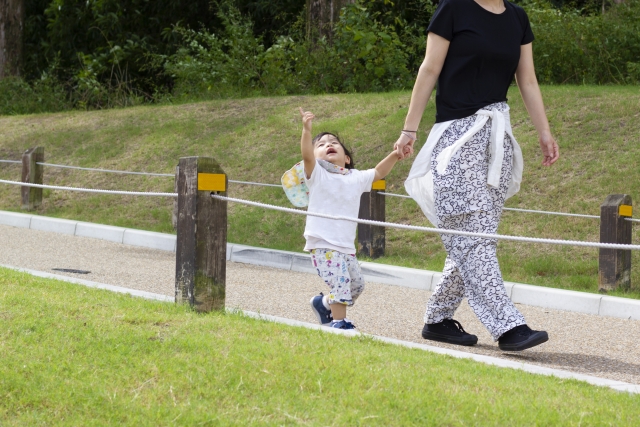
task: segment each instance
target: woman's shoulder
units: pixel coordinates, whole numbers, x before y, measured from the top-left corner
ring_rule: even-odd
[[[466,5],[468,5],[468,2],[474,0],[440,0],[438,4],[438,8],[443,7],[447,7],[457,9]]]
[[[518,5],[507,0],[505,0],[505,6],[513,11],[520,17],[525,17],[527,16],[526,12],[522,6]]]
[[[515,14],[523,29],[525,30],[530,27],[528,15],[527,14],[523,7],[505,0],[505,4],[507,8],[511,10],[513,14]]]

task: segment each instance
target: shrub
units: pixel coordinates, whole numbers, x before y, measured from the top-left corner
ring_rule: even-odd
[[[411,83],[412,77],[407,68],[408,55],[393,27],[379,23],[370,12],[364,0],[344,8],[331,40],[322,38],[314,42],[307,40],[296,40],[289,36],[280,36],[270,48],[265,49],[260,38],[253,35],[251,22],[240,15],[237,9],[227,4],[220,16],[224,30],[215,35],[205,30],[196,31],[179,27],[174,30],[183,36],[183,44],[176,54],[168,56],[155,55],[155,60],[163,62],[166,72],[176,79],[175,96],[191,98],[260,95],[274,95],[304,93],[321,93],[392,90],[406,87]]]
[[[605,14],[582,16],[577,10],[557,10],[544,1],[536,1],[523,4],[529,15],[536,39],[533,43],[534,55],[538,77],[541,83],[572,83],[583,84],[632,83],[638,81],[636,65],[640,56],[640,0],[628,0],[627,4],[613,5]]]
[[[14,77],[6,77],[0,80],[0,115],[7,115],[26,114],[61,111],[71,108],[71,104],[66,93],[58,82],[45,73],[40,79],[29,83],[20,78]]]
[[[265,50],[260,39],[253,35],[251,22],[243,18],[235,7],[226,4],[225,10],[218,13],[223,25],[223,30],[218,34],[213,34],[204,29],[199,31],[177,27],[173,30],[183,38],[183,44],[175,54],[168,56],[156,55],[155,60],[163,64],[165,71],[176,80],[174,96],[185,98],[212,98],[232,96],[245,96],[257,94],[272,95],[283,93],[280,71],[281,64],[268,60],[277,56]]]
[[[411,76],[407,68],[408,55],[403,44],[393,27],[379,22],[376,15],[371,13],[368,6],[371,1],[361,1],[353,4],[349,4],[343,8],[339,21],[334,29],[333,43],[325,48],[330,54],[325,60],[319,59],[318,63],[310,64],[316,68],[328,68],[326,75],[331,76],[332,84],[327,86],[331,92],[355,92],[378,91],[402,89],[411,84]]]

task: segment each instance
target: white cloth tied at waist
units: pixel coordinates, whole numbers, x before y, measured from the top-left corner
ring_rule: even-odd
[[[488,120],[492,118],[490,138],[490,155],[487,184],[495,188],[499,187],[502,165],[504,157],[504,139],[505,133],[510,137],[513,148],[513,156],[512,175],[506,195],[507,199],[519,191],[523,169],[523,159],[521,150],[512,132],[508,105],[505,111],[481,109],[475,113],[476,121],[455,143],[443,150],[438,156],[436,169],[439,174],[445,174],[451,159],[459,149],[484,127]],[[431,159],[433,150],[444,132],[455,120],[437,123],[433,126],[426,142],[416,158],[405,182],[405,188],[407,192],[419,205],[431,223],[437,226],[437,219],[434,202],[433,175],[431,169]]]
[[[443,149],[436,159],[437,163],[436,171],[441,175],[446,173],[446,169],[451,159],[456,152],[477,133],[481,130],[489,119],[492,119],[490,138],[490,157],[487,184],[495,188],[499,188],[500,177],[504,153],[505,115],[494,108],[491,111],[482,109],[475,113],[478,117],[474,125],[453,144],[447,148]]]

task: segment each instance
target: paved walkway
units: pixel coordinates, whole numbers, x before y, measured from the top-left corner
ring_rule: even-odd
[[[367,283],[367,288],[348,315],[362,332],[496,357],[591,375],[640,385],[640,321],[604,317],[519,305],[531,328],[548,330],[550,341],[533,349],[518,353],[502,353],[464,301],[456,316],[467,331],[478,335],[479,341],[475,347],[467,348],[425,341],[420,336],[425,305],[430,293],[426,291],[382,284]],[[105,241],[0,225],[0,264],[65,275],[97,282],[172,296],[174,292],[175,254],[167,252],[134,247]],[[227,306],[308,322],[316,322],[308,304],[309,299],[320,291],[326,291],[325,286],[315,275],[229,262],[227,266]],[[52,270],[54,268],[66,268],[92,271],[86,275],[66,273]]]

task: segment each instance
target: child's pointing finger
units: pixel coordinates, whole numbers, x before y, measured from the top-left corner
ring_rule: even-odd
[[[314,114],[310,112],[306,112],[300,107],[299,106],[299,110],[303,120],[304,121],[305,121],[316,118]]]

